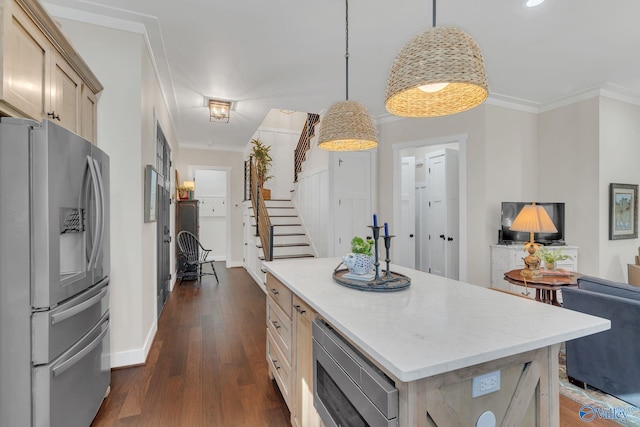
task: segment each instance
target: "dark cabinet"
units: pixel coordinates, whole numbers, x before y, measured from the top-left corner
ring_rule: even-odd
[[[199,222],[198,220],[199,214],[198,210],[199,200],[186,200],[176,202],[176,238],[180,231],[186,230],[192,233],[199,239]],[[197,272],[187,270],[185,261],[182,255],[176,239],[176,254],[177,270],[178,274],[177,278],[185,280],[197,279]]]

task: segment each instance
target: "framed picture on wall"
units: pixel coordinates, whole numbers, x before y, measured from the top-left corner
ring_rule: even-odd
[[[157,218],[157,170],[151,165],[146,165],[145,169],[144,190],[144,223],[155,222]]]
[[[638,238],[638,185],[630,184],[623,184],[611,183],[610,188],[609,211],[610,211],[609,236],[609,240],[628,239]]]

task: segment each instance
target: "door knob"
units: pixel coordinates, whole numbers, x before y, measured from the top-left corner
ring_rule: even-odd
[[[442,233],[439,237],[444,240],[445,240],[445,235],[443,234]]]
[[[414,234],[410,234],[410,236],[408,237],[413,238],[414,236]]]
[[[447,239],[448,241],[452,241],[455,240],[451,237],[448,237]]]

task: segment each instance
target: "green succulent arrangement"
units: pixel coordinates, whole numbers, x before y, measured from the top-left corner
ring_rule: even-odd
[[[356,236],[351,240],[351,251],[356,254],[373,255],[374,240],[369,238],[364,239],[360,237]]]
[[[568,255],[562,253],[562,249],[560,248],[552,250],[549,250],[543,247],[538,251],[536,252],[536,256],[542,260],[546,263],[553,263],[557,261],[567,260],[568,259],[572,259],[572,257]]]

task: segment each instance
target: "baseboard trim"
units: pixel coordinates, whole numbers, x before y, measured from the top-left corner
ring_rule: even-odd
[[[111,369],[115,368],[130,367],[144,365],[157,331],[157,321],[153,323],[153,324],[147,336],[144,346],[141,348],[127,351],[112,353],[110,355]]]

